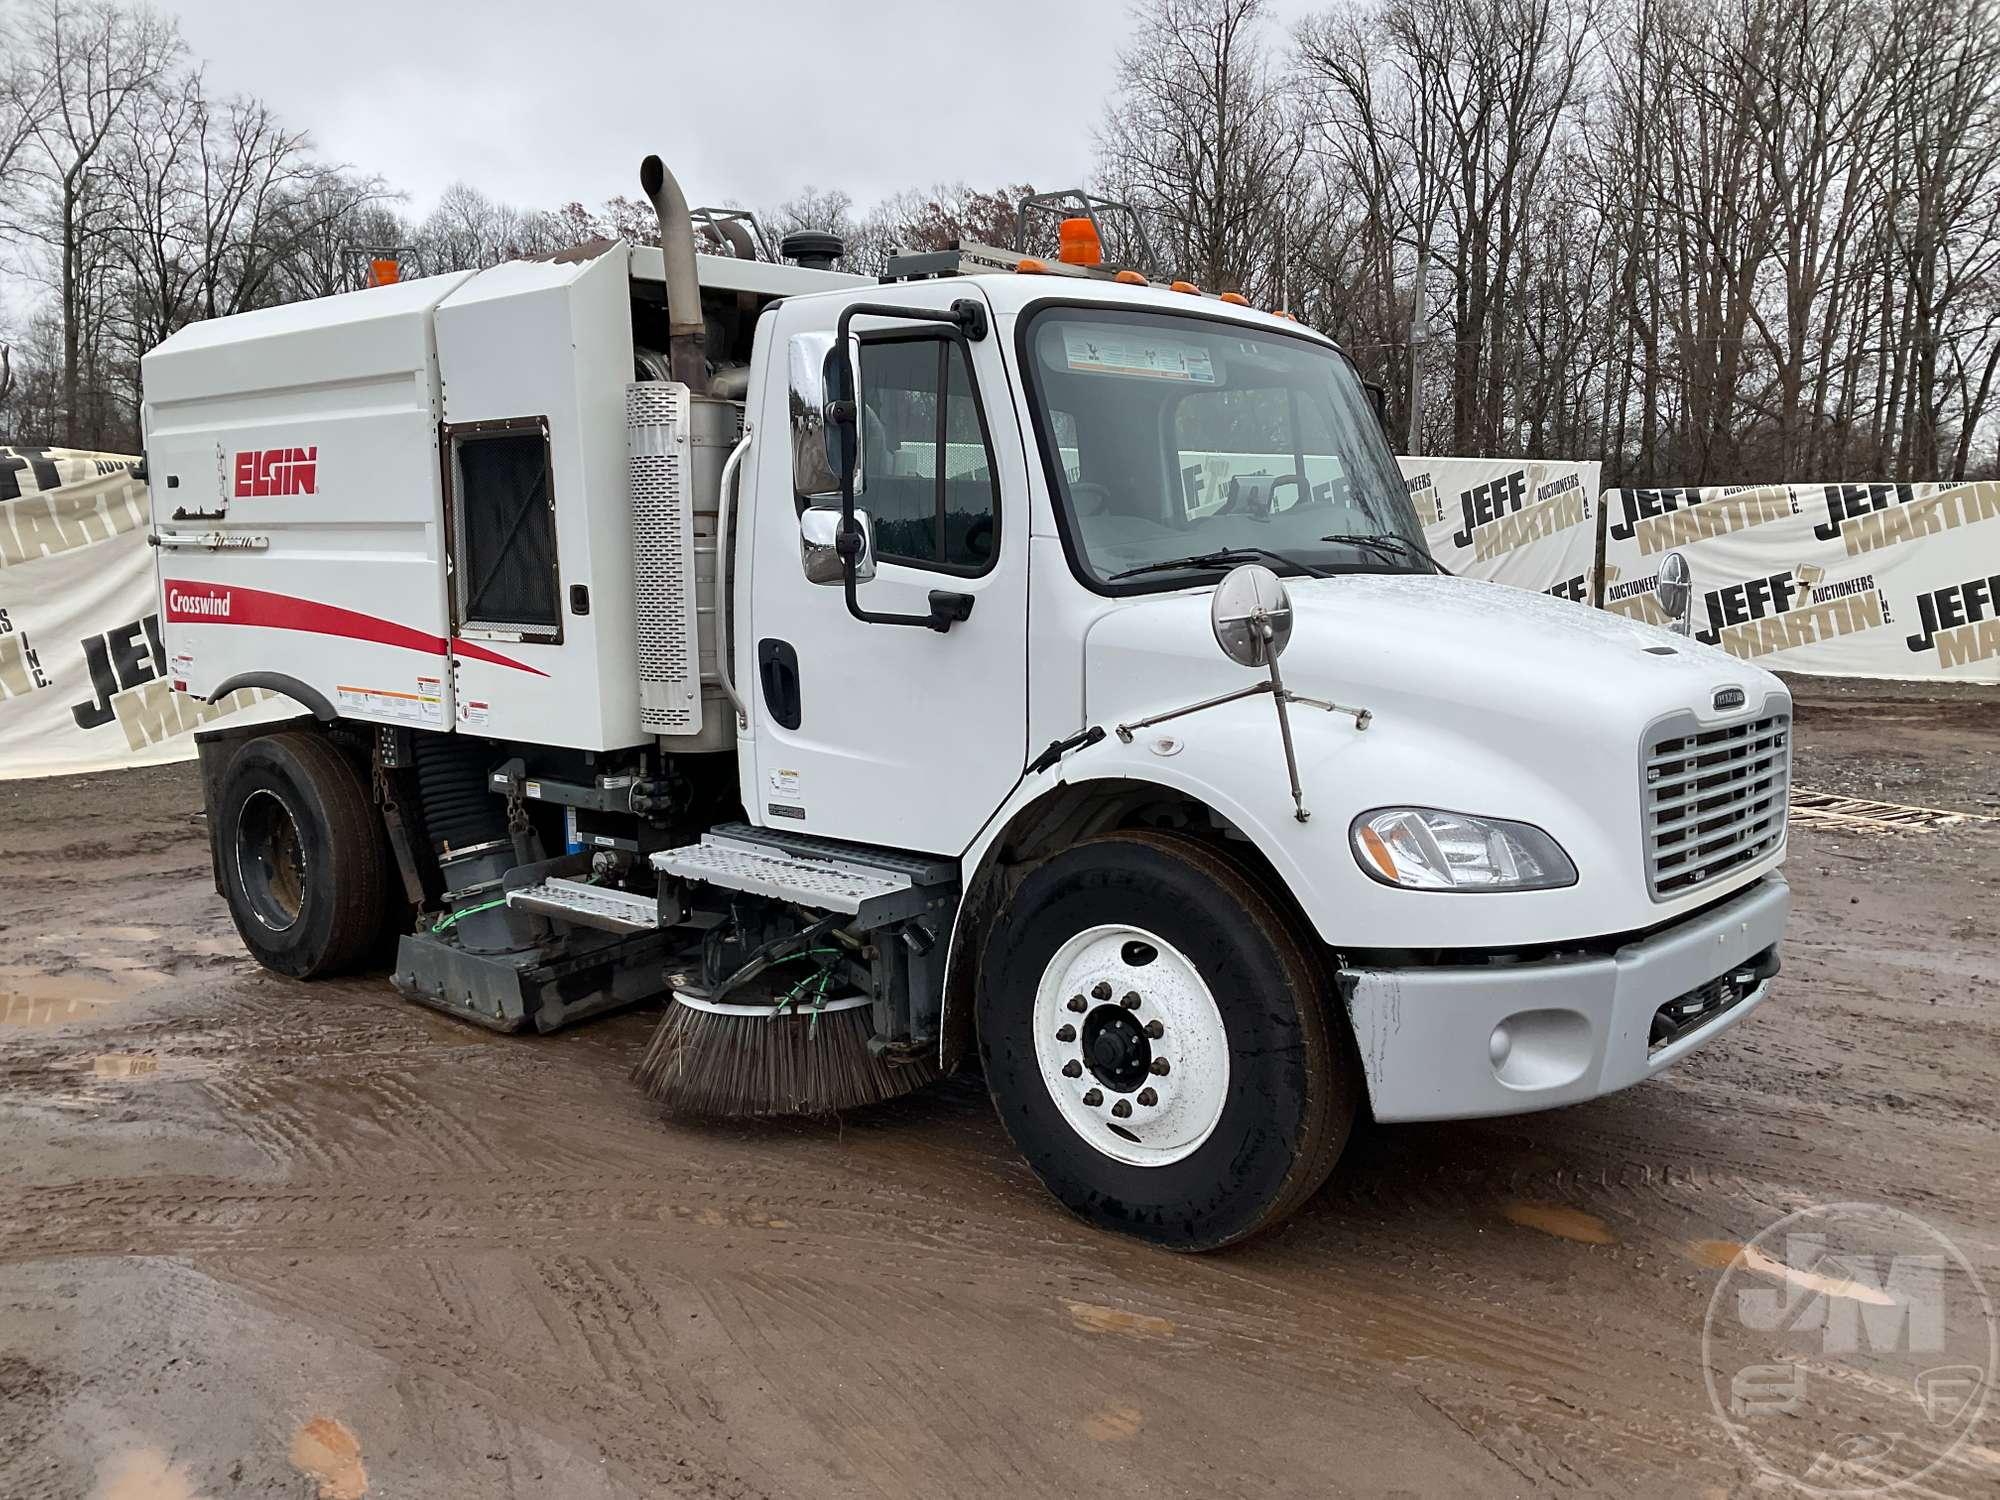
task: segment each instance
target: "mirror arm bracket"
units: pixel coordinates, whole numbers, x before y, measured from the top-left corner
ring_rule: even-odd
[[[862,547],[854,496],[854,443],[845,444],[840,467],[841,524],[835,538],[835,549],[843,564],[843,591],[849,615],[864,623],[919,626],[943,633],[969,617],[974,601],[972,595],[942,590],[931,590],[927,614],[904,614],[866,610],[857,598],[857,563]],[[986,337],[990,325],[983,302],[975,298],[959,298],[946,313],[935,309],[888,303],[858,302],[843,307],[837,323],[836,346],[840,363],[842,394],[825,405],[826,420],[852,432],[858,425],[858,389],[851,350],[851,323],[858,314],[938,325],[951,330],[961,339],[976,341]]]
[[[1113,730],[1121,742],[1130,744],[1139,730],[1249,697],[1267,694],[1272,696],[1278,717],[1295,817],[1301,823],[1309,821],[1310,813],[1305,806],[1290,729],[1288,706],[1294,703],[1352,716],[1357,732],[1368,729],[1374,716],[1370,709],[1351,707],[1295,694],[1284,686],[1274,657],[1269,664],[1270,677],[1246,687],[1183,707],[1131,722],[1117,724]]]

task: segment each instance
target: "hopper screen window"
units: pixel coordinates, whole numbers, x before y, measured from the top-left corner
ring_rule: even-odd
[[[454,518],[457,542],[455,575],[459,617],[465,628],[536,637],[559,637],[561,619],[553,508],[553,484],[546,432],[538,420],[454,435]]]

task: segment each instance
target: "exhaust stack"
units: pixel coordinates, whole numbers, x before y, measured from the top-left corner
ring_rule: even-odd
[[[687,202],[679,185],[658,155],[648,155],[641,164],[641,186],[656,211],[663,261],[669,323],[669,361],[673,378],[697,394],[707,393],[705,334],[695,256],[694,235]]]

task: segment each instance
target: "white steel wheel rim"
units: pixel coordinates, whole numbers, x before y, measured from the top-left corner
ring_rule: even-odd
[[[1191,960],[1157,935],[1125,924],[1089,927],[1064,943],[1046,965],[1035,995],[1033,1018],[1035,1052],[1042,1079],[1065,1122],[1093,1149],[1124,1164],[1152,1167],[1178,1162],[1202,1147],[1219,1123],[1229,1089],[1229,1051],[1221,1010]]]

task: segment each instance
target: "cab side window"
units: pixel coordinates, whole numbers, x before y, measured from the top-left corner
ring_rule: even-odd
[[[968,574],[986,572],[996,556],[998,499],[991,450],[963,345],[948,339],[919,336],[870,340],[864,344],[861,361],[863,503],[874,520],[876,555],[881,560]]]

